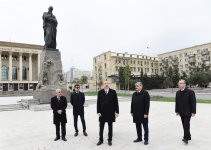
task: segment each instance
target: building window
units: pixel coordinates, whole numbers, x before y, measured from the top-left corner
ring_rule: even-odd
[[[23,56],[23,61],[27,62],[25,61],[27,61],[27,57],[25,56]]]
[[[24,65],[22,68],[22,80],[27,80],[27,69]]]
[[[8,56],[6,55],[1,55],[1,59],[3,60],[7,60],[8,58]]]
[[[12,55],[12,60],[17,61],[18,59],[16,55]]]
[[[106,63],[104,64],[105,68],[107,67]]]
[[[1,80],[4,80],[2,81],[8,80],[8,70],[6,66],[2,66],[1,70],[2,74],[0,75],[2,75]]]
[[[106,55],[105,53],[104,58],[106,61]]]
[[[17,68],[18,67],[14,66],[12,68],[12,80],[17,80]]]

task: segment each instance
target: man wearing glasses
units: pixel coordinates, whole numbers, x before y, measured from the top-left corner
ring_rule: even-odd
[[[62,94],[61,89],[56,89],[56,96],[52,97],[51,100],[51,107],[53,111],[53,123],[55,124],[56,128],[56,138],[53,140],[56,141],[60,139],[60,126],[61,124],[62,132],[62,139],[63,141],[67,141],[66,137],[65,139],[66,133],[66,122],[67,124],[66,112],[67,102],[66,97],[62,96]]]
[[[86,132],[86,125],[84,117],[84,109],[85,97],[84,93],[80,92],[80,86],[81,85],[77,84],[74,86],[74,90],[75,89],[73,94],[71,94],[71,99],[70,101],[73,107],[73,111],[74,121],[75,132],[74,136],[78,136],[78,132],[79,132],[77,124],[78,118],[78,116],[80,116],[83,128],[83,132],[84,136],[88,136],[88,134]]]
[[[175,111],[177,116],[179,115],[181,118],[182,123],[184,132],[184,135],[182,141],[186,144],[188,144],[188,141],[191,140],[190,127],[190,121],[191,117],[194,117],[196,113],[196,99],[194,91],[191,90],[186,88],[186,81],[181,79],[178,83],[179,89],[180,90],[176,92],[176,100]]]

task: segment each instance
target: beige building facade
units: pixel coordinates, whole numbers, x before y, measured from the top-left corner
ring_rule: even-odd
[[[143,55],[132,54],[124,53],[118,53],[109,51],[104,53],[103,53],[93,58],[93,76],[94,84],[95,88],[99,79],[99,75],[103,76],[102,77],[102,81],[104,81],[107,79],[110,83],[111,88],[116,89],[118,89],[116,82],[120,67],[125,67],[123,66],[129,65],[131,72],[131,74],[137,77],[141,76],[141,72],[143,72],[143,74],[152,75],[158,74],[158,60],[156,57],[152,57]]]
[[[8,42],[0,41],[0,67],[1,65],[0,74],[0,91],[12,91],[31,90],[35,90],[36,86],[38,82],[38,78],[40,71],[40,55],[43,49],[43,46],[39,45],[26,44],[20,43]]]
[[[210,70],[211,68],[211,62],[210,58],[211,54],[211,43],[205,43],[207,44],[198,45],[191,47],[173,51],[161,54],[158,55],[159,67],[159,74],[161,74],[165,72],[167,68],[172,67],[178,67],[179,73],[182,74],[182,72],[185,72],[188,76],[190,72],[198,67],[201,68],[203,64],[204,66],[207,70]]]

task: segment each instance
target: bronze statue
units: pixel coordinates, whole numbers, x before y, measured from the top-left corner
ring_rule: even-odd
[[[48,9],[48,12],[44,12],[43,15],[42,20],[43,18],[43,24],[44,34],[44,38],[45,44],[44,49],[48,49],[48,48],[52,49],[56,49],[56,41],[57,27],[58,23],[56,17],[53,15],[52,10],[53,12],[53,8],[51,5]]]

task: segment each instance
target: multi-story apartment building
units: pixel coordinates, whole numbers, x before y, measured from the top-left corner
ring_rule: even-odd
[[[211,57],[211,43],[207,43],[207,44],[198,45],[191,47],[173,51],[168,52],[161,54],[158,55],[159,65],[159,74],[162,74],[167,68],[172,67],[176,67],[178,68],[180,75],[182,72],[186,72],[186,74],[189,74],[190,72],[198,67],[201,68],[203,64],[204,66],[207,70],[209,70],[211,69],[210,65],[211,65],[210,55]]]
[[[156,57],[152,57],[143,55],[132,54],[124,53],[118,53],[109,51],[104,53],[103,53],[93,58],[93,74],[95,87],[98,81],[99,75],[101,75],[103,81],[107,79],[110,83],[110,86],[115,89],[118,89],[116,82],[116,77],[118,77],[119,69],[120,67],[124,67],[127,65],[129,65],[131,72],[131,74],[137,77],[141,75],[141,73],[149,75],[153,75],[158,74],[158,60]]]

